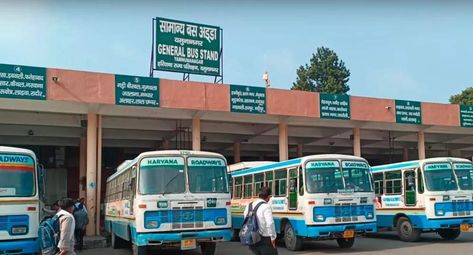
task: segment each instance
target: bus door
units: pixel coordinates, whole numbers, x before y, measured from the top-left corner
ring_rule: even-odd
[[[403,175],[404,177],[404,186],[403,184],[404,190],[404,202],[406,206],[415,206],[416,204],[416,175],[415,170],[411,169],[413,170],[408,170],[404,171]]]
[[[298,169],[296,168],[291,168],[293,169],[289,169],[289,194],[289,210],[297,210],[297,205],[298,205],[297,201],[298,195]]]

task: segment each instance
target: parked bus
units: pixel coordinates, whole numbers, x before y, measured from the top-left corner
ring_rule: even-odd
[[[134,254],[142,255],[146,254],[149,246],[157,246],[161,248],[178,247],[183,250],[193,249],[200,245],[203,255],[213,255],[216,248],[216,242],[231,240],[231,221],[230,194],[228,189],[227,166],[225,158],[219,154],[207,152],[187,151],[153,151],[143,153],[132,160],[126,161],[119,166],[116,173],[107,179],[105,228],[112,235],[112,248],[118,248],[123,245],[125,241],[131,242]]]
[[[231,170],[233,192],[232,201],[232,220],[235,231],[242,227],[243,219],[243,213],[246,206],[257,197],[259,189],[263,186],[267,186],[271,188],[273,195],[270,200],[275,221],[276,230],[279,236],[283,237],[287,249],[296,251],[302,249],[304,240],[319,240],[336,239],[339,246],[343,248],[349,248],[353,245],[356,235],[376,231],[376,221],[374,207],[374,192],[368,162],[362,158],[344,155],[313,155],[254,167]]]
[[[422,232],[437,232],[442,238],[450,240],[456,239],[462,231],[468,231],[473,222],[473,165],[471,161],[459,158],[430,158],[432,159],[419,160],[378,166],[371,168],[375,184],[375,191],[377,198],[377,220],[378,228],[389,229],[397,229],[398,236],[401,240],[410,242],[418,240]]]
[[[36,157],[34,153],[30,150],[19,148],[0,146],[0,254],[22,254],[35,253],[39,252],[38,237],[38,230],[40,219],[41,208],[39,187],[40,183],[38,180],[40,174],[38,170]]]

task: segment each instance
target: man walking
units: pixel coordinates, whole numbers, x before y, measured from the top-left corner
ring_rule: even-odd
[[[74,232],[76,243],[76,249],[80,251],[81,250],[83,249],[83,238],[85,234],[86,225],[89,223],[88,213],[84,203],[86,199],[82,198],[78,200],[78,201],[75,205],[73,215],[76,223],[75,226],[75,234]]]
[[[75,224],[75,220],[72,214],[74,210],[74,200],[69,198],[65,198],[59,201],[59,205],[61,209],[57,214],[59,217],[59,223],[60,235],[59,233],[60,238],[57,246],[59,249],[59,255],[75,255],[74,246],[74,238]]]
[[[250,246],[250,250],[256,255],[277,255],[278,253],[276,247],[275,240],[277,236],[273,217],[271,207],[268,203],[270,199],[271,195],[271,189],[267,187],[262,187],[259,193],[259,197],[256,201],[252,202],[252,208],[257,208],[256,215],[257,222],[258,226],[258,231],[261,236],[261,241],[252,246]],[[247,206],[244,213],[244,217],[246,218],[248,214],[249,206]],[[258,209],[256,206],[261,204]]]

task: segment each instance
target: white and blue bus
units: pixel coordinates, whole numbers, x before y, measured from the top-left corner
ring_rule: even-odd
[[[375,191],[377,198],[377,219],[378,229],[396,230],[401,240],[410,242],[418,240],[422,232],[435,232],[445,239],[452,240],[457,238],[462,231],[468,231],[473,223],[473,163],[467,159],[444,157],[446,158],[434,158],[376,166],[371,168],[375,184]]]
[[[235,231],[242,227],[243,219],[244,208],[257,197],[259,189],[263,186],[267,186],[271,188],[273,196],[270,200],[275,221],[276,230],[279,236],[283,238],[286,246],[289,250],[302,250],[303,240],[319,240],[336,239],[339,246],[343,248],[350,248],[353,244],[356,236],[364,233],[376,231],[376,219],[374,205],[374,194],[369,163],[364,159],[359,157],[343,155],[313,155],[275,163],[265,164],[250,168],[238,168],[232,165],[229,169],[232,179],[232,220]]]
[[[40,219],[41,205],[39,187],[40,183],[38,178],[39,174],[35,154],[30,150],[19,148],[0,146],[0,254],[31,254],[39,252],[38,237],[38,230]]]
[[[158,248],[178,248],[185,250],[200,247],[204,255],[214,255],[216,247],[216,242],[231,240],[231,222],[230,193],[228,188],[227,169],[226,159],[219,154],[207,152],[189,151],[154,151],[142,153],[134,159],[126,161],[119,166],[116,173],[107,180],[105,228],[112,235],[112,248],[118,248],[127,241],[131,242],[134,254],[142,255],[147,253],[149,246],[154,246]]]

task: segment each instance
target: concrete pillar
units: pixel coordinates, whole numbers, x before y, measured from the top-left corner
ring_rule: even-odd
[[[418,156],[419,160],[424,159],[426,158],[425,149],[425,137],[424,130],[423,132],[422,130],[418,132]]]
[[[201,125],[200,118],[198,117],[194,117],[192,121],[192,149],[196,151],[200,151],[201,149]]]
[[[86,178],[86,163],[87,145],[86,141],[87,141],[85,136],[81,136],[80,138],[80,142],[79,169],[79,198],[85,198],[86,196],[86,191],[85,189],[87,185],[84,181]]]
[[[96,211],[96,193],[97,183],[96,184],[97,171],[97,114],[93,112],[89,112],[87,116],[87,156],[86,163],[87,161],[86,182],[87,187],[86,190],[86,195],[87,203],[86,203],[89,215],[89,223],[86,229],[86,235],[91,236],[95,235],[95,227],[96,219],[95,221]]]
[[[409,152],[408,147],[404,147],[403,150],[403,161],[408,161],[409,159]]]
[[[360,128],[357,127],[353,129],[353,152],[354,156],[362,157],[361,156],[361,135]]]
[[[233,147],[234,151],[234,163],[239,163],[241,161],[240,152],[241,143],[239,142],[235,142]]]
[[[97,197],[96,202],[97,200],[96,207],[96,227],[95,234],[98,235],[100,234],[100,219],[101,205],[101,201],[102,173],[102,116],[98,114],[97,121],[98,119],[97,128]]]
[[[281,161],[288,160],[288,127],[287,123],[279,123],[279,128],[278,126],[279,132],[279,160]]]
[[[303,146],[302,144],[298,144],[297,147],[297,157],[303,157]]]

